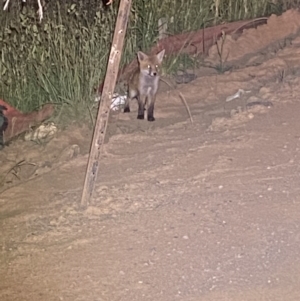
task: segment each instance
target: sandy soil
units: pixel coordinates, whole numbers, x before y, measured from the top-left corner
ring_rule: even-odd
[[[271,17],[267,25],[247,31],[240,37],[226,37],[224,46],[225,64],[232,69],[222,74],[211,68],[200,68],[197,72],[198,78],[186,85],[178,85],[175,90],[169,91],[163,85],[158,96],[155,123],[137,120],[135,109],[131,114],[113,113],[109,127],[109,140],[106,144],[93,202],[85,211],[79,206],[87,161],[91,129],[74,127],[61,131],[48,143],[34,143],[17,140],[0,152],[0,222],[1,228],[0,251],[0,300],[36,301],[41,300],[91,301],[138,300],[186,301],[211,300],[256,301],[260,300],[287,301],[300,300],[300,198],[299,194],[300,104],[300,13],[290,11],[280,17]],[[217,66],[221,61],[216,55],[216,49],[212,48],[206,63]],[[190,108],[194,120],[192,124],[185,107],[178,96],[179,91],[183,94]],[[225,102],[240,89],[244,91],[239,98]]]

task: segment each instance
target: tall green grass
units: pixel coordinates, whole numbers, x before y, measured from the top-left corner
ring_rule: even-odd
[[[97,86],[105,71],[106,62],[110,44],[115,16],[114,11],[104,14],[97,11],[92,22],[77,12],[75,5],[71,5],[65,14],[61,15],[59,2],[57,2],[57,13],[46,19],[39,25],[36,21],[33,14],[19,14],[18,19],[12,18],[8,12],[6,16],[2,14],[2,24],[4,24],[0,39],[2,44],[0,71],[1,76],[0,91],[0,96],[24,112],[38,108],[42,104],[50,102],[56,104],[58,113],[68,113],[72,119],[82,116],[91,104]]]
[[[97,0],[92,6],[82,1],[68,2],[50,1],[41,25],[38,23],[36,14],[33,7],[20,8],[17,4],[8,12],[0,11],[0,97],[25,112],[33,110],[46,103],[55,103],[57,108],[57,115],[63,119],[67,116],[73,119],[78,119],[87,114],[94,102],[95,90],[105,75],[107,61],[116,19],[119,0],[115,0],[110,8],[104,7]],[[122,64],[127,63],[133,59],[138,50],[146,51],[158,41],[158,20],[164,17],[168,24],[167,36],[198,29],[222,22],[263,16],[277,13],[299,3],[298,1],[240,0],[135,0],[132,7],[122,60]]]

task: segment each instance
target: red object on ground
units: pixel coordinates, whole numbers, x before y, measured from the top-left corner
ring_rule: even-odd
[[[155,54],[164,49],[166,54],[167,55],[179,53],[185,53],[193,55],[206,54],[211,46],[216,42],[223,32],[226,34],[231,34],[237,37],[242,34],[243,29],[253,28],[267,23],[268,18],[264,17],[250,20],[239,21],[217,25],[196,31],[184,33],[168,37],[161,40],[150,50],[150,54]],[[138,66],[136,59],[119,70],[117,81],[122,81],[127,79]],[[101,83],[97,91],[101,94],[104,83]]]
[[[8,126],[4,133],[4,138],[6,142],[15,136],[20,134],[26,131],[32,126],[36,125],[44,120],[48,118],[53,114],[54,110],[54,106],[51,104],[47,104],[42,107],[39,111],[35,111],[28,113],[23,113],[19,111],[4,101],[4,100],[0,99],[0,104],[6,108],[3,113],[7,117],[8,121]]]

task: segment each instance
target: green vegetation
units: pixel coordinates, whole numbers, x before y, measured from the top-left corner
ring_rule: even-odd
[[[114,0],[113,5],[105,8],[100,1],[95,1],[94,5],[87,4],[82,0],[71,3],[50,1],[46,9],[43,21],[39,25],[36,13],[36,7],[23,7],[16,1],[11,1],[9,11],[0,11],[0,23],[1,27],[0,40],[0,97],[25,112],[33,110],[46,103],[55,103],[57,108],[56,118],[63,119],[67,117],[77,120],[90,114],[91,109],[94,104],[95,90],[105,75],[106,65],[116,17],[119,0]],[[168,21],[167,36],[198,29],[222,22],[264,16],[276,13],[295,5],[300,1],[253,0],[150,0],[134,0],[133,4],[122,62],[124,64],[131,61],[139,49],[146,51],[158,41],[158,19],[163,18]],[[181,58],[177,57],[174,61],[167,59],[169,66],[165,69],[171,71]],[[184,56],[183,60],[189,65],[191,61]]]

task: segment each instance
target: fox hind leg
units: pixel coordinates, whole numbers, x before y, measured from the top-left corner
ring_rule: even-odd
[[[131,101],[135,98],[137,98],[138,100],[139,95],[138,91],[129,87],[128,92],[128,96],[126,98],[124,106],[124,113],[129,113],[130,111],[130,101]]]
[[[124,107],[124,111],[122,112],[126,113],[129,113],[130,111],[129,98],[127,97],[125,101]]]

